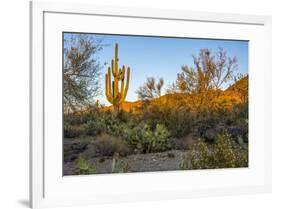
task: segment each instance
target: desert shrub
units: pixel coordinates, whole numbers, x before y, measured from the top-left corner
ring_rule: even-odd
[[[238,142],[238,138],[241,137],[242,137],[244,142],[248,142],[248,104],[244,103],[246,104],[238,104],[234,105],[232,109],[228,111],[227,118],[227,123],[226,121],[227,129],[228,133],[232,136],[232,138]]]
[[[234,120],[236,120],[236,121],[248,119],[248,103],[240,103],[242,104],[238,104],[233,107],[233,111],[232,112]]]
[[[117,136],[122,136],[122,125],[124,122],[118,117],[113,114],[109,111],[105,111],[107,112],[102,112],[94,119],[94,123],[95,127],[96,128],[102,132],[106,133],[110,135]]]
[[[217,115],[222,119],[221,121],[228,126],[236,126],[237,124],[240,125],[248,125],[244,122],[248,120],[248,104],[244,103],[242,104],[234,104],[232,108],[226,109],[221,108],[217,111],[216,115]]]
[[[145,124],[144,124],[142,128],[137,134],[137,136],[138,142],[136,147],[138,152],[148,153],[155,152],[159,152],[167,150],[170,148],[170,144],[169,139],[170,134],[166,127],[165,126],[161,124],[157,124],[155,129],[153,130],[149,125]]]
[[[64,114],[64,121],[71,125],[78,125],[83,124],[90,120],[91,120],[96,117],[97,112],[93,113],[95,112],[89,111],[91,112],[77,112],[66,114]]]
[[[192,128],[194,119],[194,115],[187,106],[181,100],[181,103],[175,98],[170,95],[165,101],[158,101],[154,103],[145,103],[140,109],[141,114],[140,115],[140,120],[146,122],[150,127],[155,128],[158,124],[162,124],[166,126],[170,133],[170,137],[183,137],[189,134]]]
[[[205,143],[201,140],[198,141],[198,142],[191,146],[189,151],[184,155],[182,162],[180,166],[183,169],[202,169],[213,168],[215,163],[214,156],[210,154],[209,148],[208,147],[206,143]]]
[[[220,117],[222,116],[218,114],[217,115],[215,111],[201,111],[203,112],[199,112],[196,114],[195,123],[196,124],[195,126],[197,130],[197,134],[201,137],[204,137],[204,134],[208,129],[213,128],[220,123],[222,123],[223,120]]]
[[[76,165],[77,165],[79,169],[79,173],[80,175],[87,174],[96,174],[97,172],[95,166],[89,164],[86,160],[81,157],[79,157],[76,161]]]
[[[184,169],[202,169],[223,168],[248,167],[248,150],[247,146],[242,146],[234,143],[231,137],[228,133],[224,133],[217,136],[215,144],[208,144],[200,140],[196,143],[192,145],[183,158],[180,168]]]
[[[191,113],[190,110],[184,107],[182,107],[177,109],[171,108],[166,109],[162,114],[163,114],[163,116],[160,121],[162,121],[170,132],[171,136],[171,137],[175,137],[178,138],[183,137],[189,134],[191,131],[194,124],[194,114]]]
[[[99,135],[95,141],[93,142],[96,148],[97,152],[99,152],[100,155],[105,156],[113,156],[114,153],[119,153],[120,156],[125,156],[129,154],[130,152],[129,146],[127,145],[126,141],[118,137],[107,135],[109,134],[101,134],[103,135]]]
[[[85,125],[71,125],[65,124],[64,127],[64,137],[69,138],[73,138],[81,136],[86,134],[86,129]]]
[[[152,146],[153,150],[160,151],[164,151],[170,147],[169,142],[169,138],[170,134],[166,127],[165,126],[161,124],[157,124],[154,133],[154,137],[155,137],[152,143]]]
[[[133,146],[133,148],[134,146],[135,148],[138,143],[139,139],[139,132],[141,131],[140,124],[136,125],[137,124],[127,123],[123,125],[122,130],[122,135],[129,145]]]
[[[236,166],[239,167],[248,167],[248,159],[249,155],[248,150],[248,145],[247,143],[243,143],[243,145],[238,146],[235,148],[236,162]]]
[[[230,136],[229,134],[225,133],[218,135],[218,136],[216,140],[216,145],[215,143],[213,152],[215,157],[215,166],[217,166],[219,168],[232,168],[237,167],[237,160],[235,151],[233,145],[232,146],[233,141]]]
[[[147,123],[142,121],[137,124],[137,125],[133,123],[129,123],[123,124],[122,129],[123,130],[122,135],[135,151],[135,152],[142,153],[160,152],[163,151],[170,149],[170,134],[167,128],[162,124],[158,124],[154,127]]]
[[[104,124],[101,124],[99,120],[91,120],[87,122],[85,126],[86,126],[86,134],[90,136],[96,136],[102,133],[104,128],[103,125]]]

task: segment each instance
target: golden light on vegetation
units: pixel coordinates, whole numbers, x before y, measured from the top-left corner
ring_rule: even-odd
[[[105,91],[107,100],[112,104],[113,104],[115,112],[116,111],[118,111],[120,104],[125,101],[125,100],[129,86],[130,74],[130,67],[127,68],[126,83],[125,85],[125,66],[123,65],[121,70],[118,65],[119,60],[118,55],[118,45],[116,42],[115,47],[115,57],[114,61],[112,58],[111,67],[108,67],[108,71],[105,77]],[[111,73],[113,77],[113,81],[111,81]],[[121,81],[121,87],[119,84]]]
[[[215,52],[207,48],[201,49],[198,54],[193,56],[193,64],[183,65],[178,69],[174,69],[175,76],[173,81],[166,77],[154,77],[157,70],[151,75],[137,69],[136,73],[146,75],[146,79],[141,76],[133,74],[136,79],[130,85],[130,67],[119,66],[118,49],[118,43],[115,44],[114,57],[106,70],[105,77],[105,96],[111,105],[105,106],[103,97],[101,104],[96,96],[102,88],[99,77],[102,68],[91,55],[98,51],[91,40],[82,36],[74,46],[65,52],[64,85],[64,106],[72,111],[64,111],[64,175],[75,175],[130,172],[159,171],[186,169],[204,169],[248,167],[248,79],[248,74],[238,74],[238,61],[236,57],[228,57],[225,50],[220,48]],[[126,101],[127,92],[130,100],[135,92],[135,101]],[[158,76],[164,76],[165,71],[160,71]],[[130,61],[137,68],[141,67]],[[150,61],[142,59],[143,63]]]

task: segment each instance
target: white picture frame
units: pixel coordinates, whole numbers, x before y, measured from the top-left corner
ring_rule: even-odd
[[[30,96],[30,186],[30,202],[32,208],[40,208],[52,206],[64,206],[113,202],[129,202],[224,195],[228,195],[271,192],[271,18],[266,16],[209,13],[205,12],[178,11],[158,9],[146,9],[102,6],[81,4],[73,4],[53,2],[31,2],[31,30],[30,34],[31,42],[30,50],[31,60],[30,81],[31,85]],[[61,37],[57,36],[63,31],[88,32],[94,32],[90,25],[96,22],[105,24],[98,27],[99,32],[110,33],[119,33],[143,35],[154,35],[177,36],[201,38],[242,39],[251,41],[249,53],[250,67],[249,73],[250,77],[250,131],[249,135],[250,149],[250,167],[245,169],[231,169],[161,172],[108,175],[64,177],[59,173],[62,165],[61,132],[61,82],[61,77],[55,75],[57,70],[61,70],[61,57],[56,56],[61,53]],[[113,27],[109,30],[107,26],[115,24],[119,23],[121,27]],[[191,25],[194,30],[180,29]],[[163,25],[175,29],[168,32]]]

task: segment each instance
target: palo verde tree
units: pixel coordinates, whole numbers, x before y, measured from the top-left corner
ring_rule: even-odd
[[[64,112],[72,112],[80,109],[93,102],[93,98],[100,94],[99,75],[100,77],[101,66],[97,59],[95,58],[95,54],[102,49],[101,41],[94,40],[91,36],[87,35],[77,34],[72,35],[66,34],[64,38],[64,61],[63,76],[64,106]]]
[[[227,57],[226,51],[221,48],[214,54],[210,49],[201,49],[198,56],[193,56],[194,68],[187,65],[182,66],[182,72],[178,74],[176,82],[173,86],[174,90],[184,93],[188,93],[192,97],[191,100],[194,104],[195,108],[200,109],[201,107],[208,108],[210,107],[212,98],[215,96],[218,96],[219,92],[234,78],[234,73],[238,66],[236,57]]]
[[[235,85],[233,85],[232,89],[239,93],[241,101],[245,104],[248,103],[248,81],[249,77],[248,74],[244,75],[242,74],[238,74],[238,75],[234,77]]]
[[[143,86],[140,86],[136,92],[140,100],[150,100],[155,98],[159,98],[161,95],[162,88],[164,84],[164,82],[163,78],[160,78],[158,82],[156,81],[154,77],[148,77],[147,80]]]
[[[130,74],[130,67],[127,68],[126,81],[126,85],[125,82],[125,67],[123,64],[122,68],[119,68],[118,48],[118,44],[116,42],[115,47],[115,59],[112,59],[111,66],[112,67],[108,67],[108,71],[105,77],[105,93],[108,101],[113,105],[115,114],[116,113],[118,113],[120,104],[125,101],[125,100],[129,86]],[[111,76],[113,77],[113,81],[111,81]]]

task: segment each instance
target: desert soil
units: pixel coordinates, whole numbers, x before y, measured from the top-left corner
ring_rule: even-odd
[[[139,154],[131,155],[119,159],[125,164],[128,164],[128,172],[142,172],[157,171],[161,171],[178,170],[178,169],[185,151],[177,150],[168,151],[159,153]],[[112,157],[92,157],[86,161],[91,165],[94,165],[96,169],[98,174],[111,173],[112,169]],[[64,165],[64,175],[74,175],[78,174],[79,170],[76,164],[74,159],[73,161],[65,162]],[[83,156],[83,153],[79,154]]]

